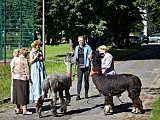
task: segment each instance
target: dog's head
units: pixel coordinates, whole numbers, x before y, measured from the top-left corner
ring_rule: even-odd
[[[68,52],[66,55],[66,56],[64,60],[65,64],[70,63],[70,64],[74,64],[76,61],[75,56],[74,58],[74,53],[72,52]]]
[[[100,64],[101,64],[101,55],[98,53],[100,52],[94,51],[93,50],[90,56],[90,60],[93,62],[96,62]]]

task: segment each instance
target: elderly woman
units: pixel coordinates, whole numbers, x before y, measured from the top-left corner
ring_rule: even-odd
[[[12,71],[13,75],[13,104],[16,104],[16,106],[15,110],[16,114],[19,114],[23,112],[23,115],[30,115],[33,113],[28,111],[27,110],[27,104],[29,104],[29,82],[31,82],[29,71],[29,67],[28,60],[26,58],[28,54],[29,53],[27,49],[21,49],[19,53],[19,57],[16,58],[13,64],[14,64]],[[20,107],[22,104],[22,110],[23,110],[22,112]]]
[[[113,56],[109,53],[108,52],[107,47],[105,45],[101,45],[98,49],[100,54],[101,54],[102,58],[103,57],[101,61],[102,73],[103,74],[107,75],[108,74],[112,74],[110,75],[116,74],[115,70],[114,69],[114,60]]]
[[[11,73],[11,103],[13,100],[13,73],[12,70],[13,72],[14,62],[19,56],[20,49],[15,49],[13,53],[13,58],[10,63]]]
[[[42,83],[46,76],[46,72],[43,61],[44,61],[43,55],[41,49],[40,51],[41,41],[39,40],[35,40],[31,45],[32,47],[32,51],[31,49],[30,55],[31,71],[31,77],[33,84],[31,87],[30,92],[30,100],[34,102],[36,102],[40,96],[42,92]]]

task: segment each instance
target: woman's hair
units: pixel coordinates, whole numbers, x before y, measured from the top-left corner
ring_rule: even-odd
[[[26,57],[29,53],[28,49],[26,48],[21,48],[20,50],[20,54],[21,54]]]
[[[85,41],[85,37],[83,36],[78,36],[78,41],[80,37],[81,38]]]
[[[13,53],[14,58],[15,57],[18,57],[19,55],[20,49],[15,49]]]
[[[31,45],[34,49],[36,46],[37,45],[41,45],[43,43],[39,40],[35,40]]]
[[[102,45],[98,47],[98,50],[103,50],[108,51],[107,47],[104,45]]]

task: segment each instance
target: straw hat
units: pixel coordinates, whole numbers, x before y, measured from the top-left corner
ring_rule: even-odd
[[[104,53],[104,52],[108,51],[107,47],[104,45],[102,45],[98,47],[98,49],[100,53]]]
[[[31,45],[34,49],[36,46],[37,45],[41,45],[43,43],[39,40],[35,40]]]
[[[20,49],[15,49],[13,53],[13,57],[14,55],[15,57],[19,55]]]

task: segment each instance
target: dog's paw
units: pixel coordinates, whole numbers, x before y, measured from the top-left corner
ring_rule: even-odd
[[[61,113],[66,113],[67,112],[67,108],[65,107],[63,107],[60,109]]]
[[[59,114],[55,111],[56,112],[52,112],[52,115],[55,117],[59,116],[57,115]]]
[[[137,114],[141,114],[143,112],[137,108],[133,107],[132,109],[132,113]]]
[[[108,115],[106,114],[110,113],[111,109],[111,106],[109,105],[105,105],[104,110],[104,115]]]
[[[132,113],[135,113],[136,109],[134,106],[132,109]]]
[[[42,115],[38,115],[39,119],[40,118],[44,117]]]

